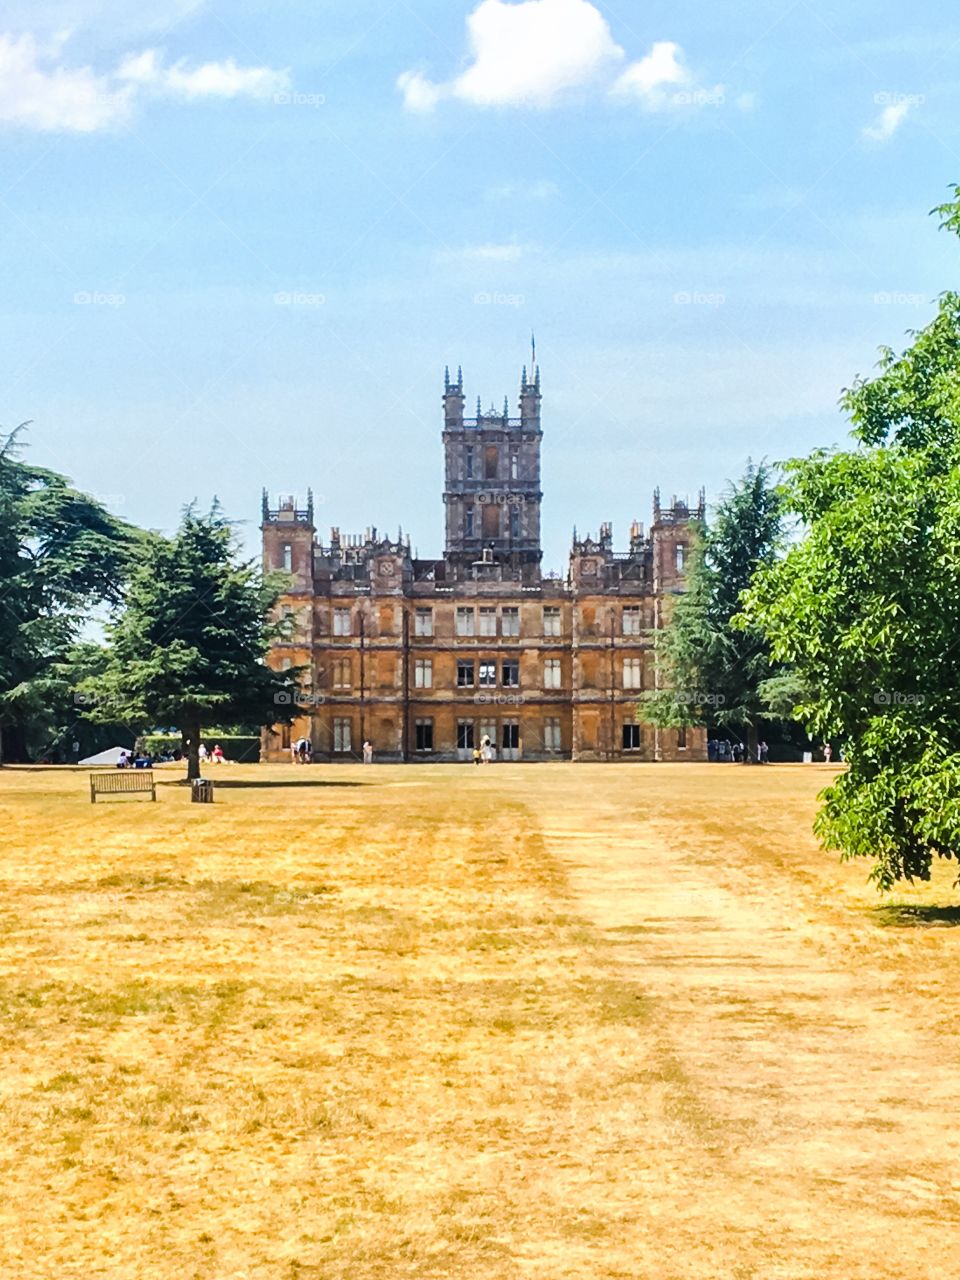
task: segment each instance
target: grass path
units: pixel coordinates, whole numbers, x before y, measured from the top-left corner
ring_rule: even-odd
[[[5,1279],[363,1280],[651,1277],[656,1280],[942,1277],[960,1273],[960,1146],[952,1128],[960,1106],[958,932],[897,909],[879,915],[862,866],[842,868],[815,848],[808,831],[822,770],[708,767],[500,766],[493,768],[225,768],[216,805],[192,807],[180,787],[163,786],[158,804],[88,804],[83,776],[60,771],[0,771],[0,1275]],[[956,904],[944,875],[910,902]]]

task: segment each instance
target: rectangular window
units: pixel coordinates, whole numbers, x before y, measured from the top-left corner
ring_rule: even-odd
[[[475,665],[473,660],[458,660],[457,665],[457,686],[460,688],[473,688],[475,679]]]
[[[333,721],[334,741],[334,753],[343,754],[351,752],[352,748],[352,729],[350,720],[337,718]]]
[[[464,533],[466,538],[471,538],[475,536],[475,517],[473,504],[465,507]]]
[[[456,634],[462,637],[475,635],[475,612],[473,608],[464,608],[462,607],[457,609],[456,620]]]
[[[500,537],[501,521],[500,506],[495,502],[486,502],[482,508],[482,537],[495,540]]]
[[[281,727],[280,737],[281,743],[281,747],[287,749],[291,747],[291,725],[285,725]]]
[[[433,635],[433,611],[429,608],[417,608],[415,614],[415,635],[428,637]]]
[[[434,748],[434,723],[432,719],[417,719],[415,725],[415,748],[418,753],[431,753]]]
[[[544,746],[546,750],[553,751],[560,751],[562,748],[560,720],[555,718],[548,718],[544,720],[543,727]]]
[[[676,553],[676,569],[678,573],[682,573],[684,571],[685,563],[685,556],[686,548],[684,544],[677,544],[675,549]]]
[[[623,732],[623,750],[628,751],[633,751],[641,749],[641,727],[639,724],[625,723],[622,728]]]
[[[514,607],[504,607],[502,611],[502,635],[506,637],[515,637],[520,635],[520,616],[519,609]]]
[[[510,479],[515,480],[519,479],[519,451],[513,448],[510,454]]]
[[[623,689],[634,689],[638,690],[642,688],[642,658],[626,658],[623,663]]]
[[[291,544],[284,544],[282,551],[282,556],[283,570],[287,573],[291,573],[293,569],[293,549]]]
[[[473,721],[459,721],[457,728],[457,742],[458,750],[473,750],[475,743],[475,727]]]
[[[479,739],[481,746],[486,740],[495,747],[497,740],[497,725],[493,722],[481,722],[479,726]]]
[[[348,690],[352,687],[352,663],[349,658],[335,660],[333,666],[333,686],[335,689]]]
[[[544,607],[543,612],[543,635],[546,637],[559,637],[561,634],[561,611],[559,607]]]
[[[633,636],[641,634],[642,628],[642,610],[640,606],[628,606],[623,608],[622,627],[622,634],[626,636]]]
[[[485,472],[485,479],[489,480],[498,478],[498,450],[496,445],[488,445],[485,449],[485,456],[484,460]]]
[[[479,611],[479,635],[485,637],[497,636],[497,612],[495,608],[491,608],[481,607]]]
[[[518,507],[512,506],[510,509],[510,537],[515,540],[520,538],[520,512]]]
[[[415,687],[419,689],[428,689],[432,688],[432,659],[415,659]]]
[[[501,728],[501,745],[504,750],[518,750],[520,743],[520,734],[519,723],[516,721],[503,721]]]
[[[333,615],[333,634],[336,636],[348,636],[352,635],[352,617],[350,608],[335,608]]]
[[[519,661],[510,660],[506,661],[502,664],[502,685],[506,688],[518,688],[520,683],[519,672]]]
[[[486,688],[496,687],[496,663],[492,661],[482,661],[479,665],[479,687]]]
[[[559,658],[549,658],[544,660],[543,673],[543,685],[544,689],[561,689],[561,662]]]
[[[678,750],[686,750],[687,746],[687,731],[685,727],[680,727],[677,732],[677,746]]]
[[[469,479],[474,478],[474,450],[472,446],[467,446],[465,450],[465,477]]]

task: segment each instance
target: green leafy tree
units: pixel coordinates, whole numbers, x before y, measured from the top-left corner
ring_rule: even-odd
[[[783,538],[783,506],[773,472],[766,464],[750,464],[741,480],[727,490],[710,525],[700,529],[689,568],[685,593],[677,599],[669,623],[658,642],[658,661],[662,687],[647,697],[639,712],[642,718],[665,727],[701,724],[747,732],[749,758],[756,760],[760,720],[772,714],[764,696],[764,685],[776,672],[765,637],[757,628],[734,623],[741,610],[741,598],[759,567],[775,560]]]
[[[180,732],[188,779],[200,777],[199,748],[204,726],[247,722],[259,725],[289,722],[299,711],[296,705],[298,670],[274,672],[265,661],[272,642],[281,633],[282,624],[269,621],[283,583],[275,577],[264,577],[258,567],[239,558],[231,528],[216,506],[205,516],[188,509],[174,539],[155,541],[132,574],[122,615],[110,628],[109,662],[102,676],[82,686],[92,703],[92,713],[102,719],[121,719],[143,727],[174,726]]]
[[[942,295],[936,316],[899,356],[884,348],[875,378],[855,382],[842,398],[853,424],[854,449],[835,453],[820,451],[788,465],[788,504],[806,526],[806,535],[783,560],[763,571],[747,598],[745,617],[766,635],[775,657],[793,665],[805,688],[796,707],[811,733],[825,740],[845,740],[848,768],[825,792],[816,827],[825,844],[843,856],[873,859],[872,879],[883,890],[902,880],[929,879],[934,858],[952,859],[960,855],[960,294]],[[939,209],[944,225],[960,233],[960,187],[955,200]]]
[[[21,445],[23,426],[0,440],[0,759],[28,759],[33,740],[43,735],[49,720],[49,684],[55,665],[64,661],[95,606],[117,602],[142,535],[109,513],[98,501],[72,488],[66,477],[23,461]]]

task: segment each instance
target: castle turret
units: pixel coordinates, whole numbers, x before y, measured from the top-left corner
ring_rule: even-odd
[[[451,379],[448,367],[445,372],[444,414],[446,427],[454,429],[462,427],[464,419],[464,404],[462,368],[458,368],[457,379],[454,383]]]
[[[263,563],[266,571],[278,571],[289,575],[291,582],[288,594],[313,594],[313,554],[315,535],[313,493],[308,489],[306,504],[300,508],[293,497],[281,497],[276,508],[271,507],[269,496],[264,490],[262,504]]]
[[[476,418],[464,419],[462,373],[456,382],[446,384],[444,436],[445,458],[445,555],[453,580],[465,581],[479,576],[538,582],[540,578],[540,510],[542,498],[540,487],[540,398],[539,377],[530,384],[524,371],[519,418],[509,418],[509,400],[505,400],[502,413],[493,406],[485,413],[478,395]]]

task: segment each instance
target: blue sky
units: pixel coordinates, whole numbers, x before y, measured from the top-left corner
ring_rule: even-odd
[[[255,546],[260,492],[316,491],[321,526],[408,528],[424,556],[441,550],[440,402],[444,364],[463,364],[468,402],[514,400],[534,328],[544,383],[544,537],[547,565],[562,568],[574,522],[584,531],[612,518],[621,545],[631,518],[649,519],[651,491],[716,494],[749,456],[783,458],[844,439],[838,392],[873,365],[877,347],[927,322],[937,293],[954,285],[960,247],[927,214],[960,178],[960,14],[943,0],[908,7],[888,1],[592,4],[589,0],[316,0],[278,5],[259,0],[159,0],[147,7],[101,0],[12,0],[0,22],[1,423],[33,419],[31,458],[62,469],[134,522],[170,529],[185,501],[218,496]]]

